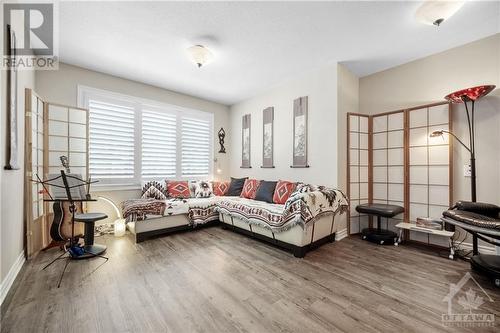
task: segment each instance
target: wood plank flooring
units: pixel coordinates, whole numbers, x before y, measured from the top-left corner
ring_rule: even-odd
[[[101,266],[102,258],[70,263],[61,287],[57,289],[57,280],[64,265],[62,261],[42,272],[42,267],[60,253],[55,249],[41,254],[25,266],[2,308],[1,332],[253,332],[466,332],[495,331],[500,324],[500,291],[483,279],[474,275],[494,302],[485,301],[480,312],[495,314],[497,319],[497,328],[464,328],[446,327],[441,324],[441,315],[447,311],[447,303],[442,300],[448,292],[450,283],[457,283],[469,269],[468,263],[439,257],[433,252],[408,246],[379,246],[352,238],[326,245],[300,259],[273,247],[218,227],[214,227],[150,240],[136,245],[130,237],[116,238],[110,236],[98,237],[95,242],[107,244],[109,261]],[[480,295],[481,291],[471,283],[467,285]],[[468,312],[456,305],[457,312]]]

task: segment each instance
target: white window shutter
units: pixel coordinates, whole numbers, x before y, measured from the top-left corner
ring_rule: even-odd
[[[176,176],[176,164],[177,160],[176,156],[177,132],[176,115],[167,112],[163,110],[150,110],[146,108],[142,110],[142,169],[142,179],[168,178],[172,178]]]
[[[195,177],[197,178],[208,177],[210,173],[211,122],[212,121],[186,116],[182,118],[181,133],[181,172],[183,178]]]
[[[89,110],[89,166],[90,174],[94,179],[117,180],[129,180],[134,178],[134,107],[126,103],[121,103],[117,101],[110,102],[90,99],[88,104]]]

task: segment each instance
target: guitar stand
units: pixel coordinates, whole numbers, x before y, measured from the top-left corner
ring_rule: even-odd
[[[100,253],[95,253],[86,249],[86,245],[79,247],[79,237],[75,237],[75,217],[76,207],[75,202],[92,201],[87,191],[86,199],[73,199],[71,193],[72,188],[85,185],[89,185],[93,182],[83,180],[70,175],[68,177],[73,178],[82,183],[77,185],[70,185],[68,182],[67,176],[63,170],[61,170],[61,176],[44,182],[39,180],[40,183],[45,187],[46,184],[57,187],[64,188],[66,192],[67,198],[61,199],[54,199],[50,195],[50,200],[43,200],[46,201],[66,201],[70,203],[69,209],[71,214],[71,222],[72,224],[71,237],[65,241],[63,245],[59,244],[62,242],[53,242],[43,250],[45,250],[52,247],[61,246],[64,252],[43,267],[42,271],[49,267],[57,261],[61,259],[66,259],[66,261],[58,282],[57,288],[59,288],[70,261],[74,259],[85,259],[97,257],[105,259],[103,264],[109,260],[109,258],[102,255]],[[63,185],[52,183],[50,183],[60,178],[62,179]],[[75,254],[72,250],[73,247],[76,247],[83,252]],[[64,257],[67,253],[69,256]]]
[[[49,267],[57,261],[62,259],[66,259],[66,261],[62,272],[58,281],[57,289],[58,288],[59,288],[61,284],[68,265],[71,260],[74,260],[81,259],[77,256],[72,256],[69,249],[72,247],[68,247],[64,246],[64,252],[54,259],[52,261],[42,268],[42,270],[44,270]],[[98,254],[96,254],[86,250],[82,247],[82,249],[84,253],[89,255],[87,258],[99,257],[105,259],[104,263],[103,264],[109,260],[109,258],[105,256]],[[66,254],[68,254],[68,256],[66,257],[62,257]]]

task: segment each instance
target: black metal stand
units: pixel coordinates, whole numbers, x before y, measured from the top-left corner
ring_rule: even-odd
[[[475,156],[475,132],[474,113],[475,101],[470,99],[464,95],[462,98],[465,106],[468,123],[469,137],[470,146],[469,150],[470,154],[471,178],[471,202],[477,202],[476,187],[476,163]],[[476,235],[473,235],[473,255],[479,255],[478,246],[478,240]],[[469,109],[467,103],[469,100],[471,101],[471,111],[469,115]]]
[[[362,235],[362,239],[382,245],[389,245],[396,244],[398,237],[396,233],[387,229],[381,229],[381,216],[377,216],[377,228],[367,228],[363,229],[361,233]]]
[[[58,187],[63,187],[61,186],[50,182],[60,178],[62,178],[67,197],[63,199],[55,199],[51,198],[44,201],[65,201],[70,203],[69,209],[71,213],[71,220],[72,226],[71,237],[68,241],[68,244],[64,246],[64,252],[41,269],[44,270],[49,267],[57,261],[62,259],[66,259],[65,265],[58,281],[57,287],[59,288],[69,263],[73,259],[85,259],[97,257],[104,258],[106,263],[110,258],[101,255],[101,249],[95,249],[91,246],[86,246],[80,247],[78,242],[75,238],[74,230],[76,206],[75,202],[95,201],[87,197],[86,199],[73,199],[71,193],[71,188],[81,186],[89,185],[91,183],[75,177],[72,177],[82,182],[78,185],[70,186],[68,182],[66,173],[61,169],[61,176],[54,179],[51,179],[45,182],[40,181],[44,187],[47,185]],[[84,253],[79,255],[74,253],[76,249],[80,250]]]

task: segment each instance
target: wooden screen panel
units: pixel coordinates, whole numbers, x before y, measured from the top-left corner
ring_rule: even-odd
[[[405,124],[404,111],[398,111],[389,113],[373,116],[372,144],[373,164],[372,168],[373,176],[373,203],[391,204],[405,207]],[[404,214],[400,214],[391,219],[382,218],[383,227],[391,230],[395,230],[395,224],[404,220]]]
[[[63,105],[52,103],[45,103],[45,112],[47,121],[47,130],[45,134],[45,139],[47,146],[46,158],[47,158],[46,168],[47,168],[46,174],[59,174],[63,168],[59,157],[63,155],[67,156],[71,173],[81,175],[84,180],[88,177],[89,136],[88,121],[89,117],[88,110],[80,108],[75,108]],[[47,205],[47,218],[51,223],[53,219],[53,210],[52,205]],[[85,210],[84,206],[81,210]]]
[[[450,105],[448,103],[409,110],[409,142],[408,146],[409,162],[408,168],[409,176],[409,222],[415,222],[418,217],[428,217],[440,219],[443,212],[452,204],[451,191],[452,184],[451,171],[452,151],[448,135],[433,138],[429,136],[433,131],[440,130],[451,131]],[[447,246],[446,239],[416,232],[410,232],[410,239],[422,242],[427,242]]]
[[[44,109],[44,102],[37,94],[30,89],[26,89],[25,94],[25,196],[24,200],[25,210],[26,240],[26,255],[29,259],[49,243],[48,226],[48,221],[46,217],[46,208],[43,199],[42,185],[33,181],[39,179],[43,180],[45,176],[45,166],[46,162],[45,157],[46,147],[44,139],[44,135],[46,128]]]
[[[48,144],[48,172],[51,174],[59,173],[62,168],[59,157],[62,155],[68,156],[70,168],[72,173],[79,174],[86,179],[88,172],[88,112],[84,109],[76,108],[50,103],[47,104],[48,122],[48,132],[47,136]]]
[[[370,116],[349,113],[347,116],[348,136],[347,140],[348,144],[347,175],[347,193],[350,203],[348,218],[348,230],[349,234],[355,234],[360,232],[362,228],[368,227],[369,220],[368,216],[359,214],[355,209],[357,205],[370,202],[370,188],[369,184],[370,166],[369,141],[370,135],[369,130]]]

